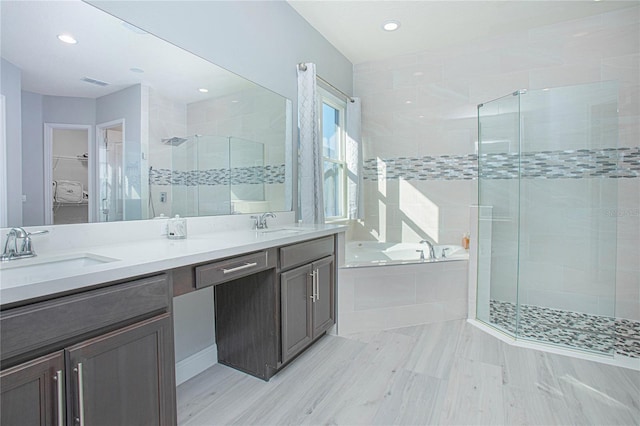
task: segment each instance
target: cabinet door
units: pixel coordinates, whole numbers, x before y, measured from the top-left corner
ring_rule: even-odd
[[[313,300],[313,337],[314,339],[332,327],[335,322],[334,283],[335,276],[334,263],[334,256],[330,256],[313,263],[312,267],[316,274],[315,281],[315,297]]]
[[[282,273],[281,276],[281,308],[282,362],[286,362],[307,346],[312,340],[311,285],[311,265],[307,265]]]
[[[64,353],[61,351],[5,370],[0,373],[1,398],[0,423],[4,426],[58,425],[63,426],[65,421],[64,394]]]
[[[170,314],[164,314],[84,342],[67,349],[68,353],[67,384],[69,397],[68,410],[74,421],[82,425],[172,425],[176,423],[175,406],[175,380],[173,371],[174,353],[172,338],[172,326]]]

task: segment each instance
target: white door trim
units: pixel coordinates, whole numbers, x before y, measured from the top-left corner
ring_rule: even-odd
[[[96,154],[99,150],[99,147],[102,147],[104,143],[104,130],[120,125],[122,130],[122,140],[123,162],[122,166],[124,171],[125,162],[126,144],[126,134],[125,119],[121,118],[112,121],[96,124],[96,138],[97,142],[96,147],[97,147]],[[101,212],[102,206],[100,198],[99,200],[100,194],[100,187],[99,189],[100,179],[96,179],[95,194],[96,192],[96,202],[95,204],[96,212]],[[122,210],[123,208],[123,220],[126,220],[126,204],[123,198]],[[99,221],[102,216],[101,213],[96,215],[96,221]],[[96,170],[99,170],[98,158],[96,158]]]
[[[44,191],[45,225],[53,225],[53,193],[52,189],[53,173],[52,160],[53,162],[53,133],[54,129],[68,129],[87,130],[88,162],[88,186],[89,198],[88,219],[89,223],[95,222],[95,210],[91,207],[92,203],[91,200],[97,196],[93,190],[95,186],[96,154],[95,144],[93,143],[92,126],[89,125],[54,123],[44,123],[44,183],[43,181]]]

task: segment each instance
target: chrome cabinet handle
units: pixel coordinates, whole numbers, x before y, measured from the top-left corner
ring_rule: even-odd
[[[62,370],[58,370],[53,378],[54,381],[56,381],[57,393],[56,397],[57,399],[57,422],[58,426],[64,426],[64,393],[62,377]]]
[[[312,279],[312,294],[310,297],[313,301],[314,303],[319,300],[320,300],[319,293],[318,272],[320,272],[316,269],[315,268],[309,275]]]
[[[73,369],[77,374],[78,396],[78,418],[76,418],[76,422],[81,426],[84,426],[84,418],[83,389],[83,369],[82,363],[78,363],[77,367]]]
[[[316,299],[315,288],[315,270],[308,275],[311,277],[312,283],[311,282],[312,288],[312,293],[310,297],[315,304]]]
[[[253,267],[257,266],[257,262],[254,262],[250,263],[246,263],[243,265],[236,267],[228,269],[222,269],[223,274],[226,274],[235,272]]]

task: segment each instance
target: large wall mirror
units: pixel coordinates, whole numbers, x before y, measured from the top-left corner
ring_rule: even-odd
[[[8,172],[6,181],[6,191],[22,191],[22,222],[7,225],[40,225],[148,219],[164,215],[200,216],[291,210],[291,101],[81,1],[4,1],[0,3],[1,16],[2,93],[7,114],[2,117],[8,128],[19,120],[20,132],[6,135],[6,145],[22,143],[21,157],[8,147],[5,164],[20,162],[22,183]],[[10,201],[6,206],[10,218],[12,206]]]

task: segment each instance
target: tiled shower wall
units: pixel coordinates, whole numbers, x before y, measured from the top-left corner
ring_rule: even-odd
[[[619,11],[490,38],[481,39],[464,45],[417,53],[387,60],[357,64],[354,69],[355,95],[362,99],[363,140],[366,178],[364,182],[365,219],[351,225],[350,238],[392,241],[414,241],[428,237],[440,243],[458,243],[469,225],[469,205],[477,203],[477,171],[475,167],[477,135],[477,104],[501,97],[521,88],[539,89],[614,80],[618,81],[619,137],[616,147],[629,149],[614,152],[616,157],[595,167],[609,179],[617,173],[618,206],[608,214],[617,216],[616,316],[640,320],[640,210],[640,180],[634,168],[640,139],[640,6]],[[572,177],[557,176],[546,184],[574,181],[570,177],[600,178],[587,175],[595,171],[587,167],[569,169],[555,168],[558,174],[575,172]],[[576,154],[552,150],[544,153],[550,162],[562,163],[563,155]],[[614,151],[594,153],[593,157],[612,155]],[[566,290],[559,297],[572,298],[572,291]],[[496,173],[510,173],[500,168]]]
[[[283,98],[263,89],[249,88],[233,94],[209,100],[184,104],[168,99],[156,90],[151,89],[149,99],[150,120],[149,163],[153,168],[150,174],[150,181],[155,215],[177,213],[176,206],[183,210],[180,214],[191,215],[198,211],[202,214],[228,214],[230,205],[219,203],[229,197],[229,184],[264,185],[265,198],[270,201],[267,210],[285,210],[284,180],[285,176],[284,165],[285,111]],[[205,135],[209,142],[226,143],[226,135],[261,142],[265,149],[265,167],[257,168],[250,165],[227,169],[225,161],[206,170],[193,170],[193,152],[188,150],[186,143],[172,151],[172,146],[161,143],[164,138],[192,136],[196,134]],[[160,203],[160,193],[166,193],[167,203]],[[202,153],[207,147],[200,147]]]

